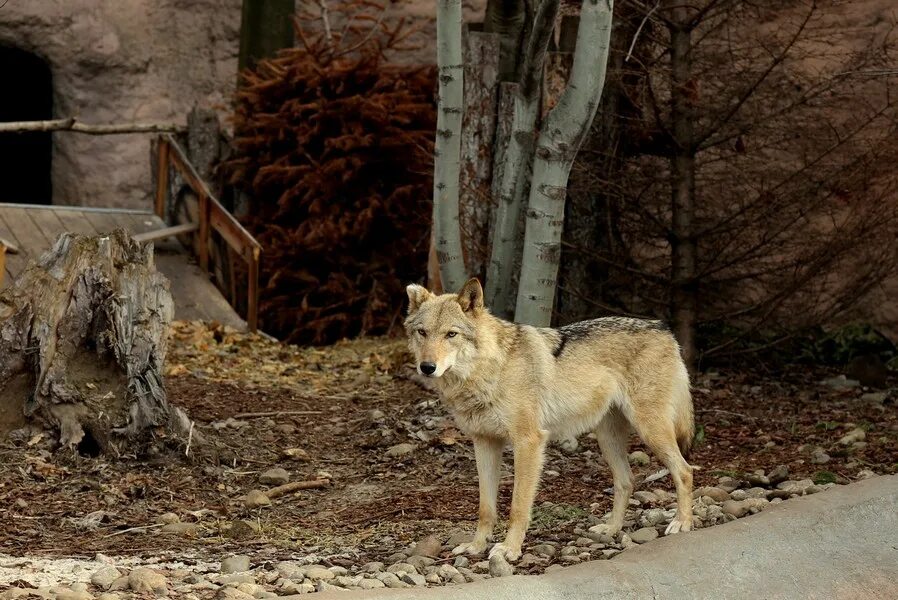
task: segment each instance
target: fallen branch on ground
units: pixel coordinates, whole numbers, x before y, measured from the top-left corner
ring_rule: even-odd
[[[8,122],[0,123],[0,133],[16,133],[62,131],[69,131],[91,135],[179,132],[186,130],[186,126],[173,123],[124,123],[99,125],[80,122],[75,118],[66,118],[53,120]]]

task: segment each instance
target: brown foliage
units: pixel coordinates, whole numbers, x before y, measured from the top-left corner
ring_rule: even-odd
[[[247,226],[264,246],[261,279],[260,326],[266,331],[294,343],[327,343],[350,335],[385,333],[399,323],[403,283],[417,278],[428,252],[433,134],[435,127],[435,69],[430,66],[399,66],[384,58],[402,50],[413,30],[401,21],[386,24],[381,7],[368,2],[353,1],[330,7],[322,28],[318,15],[296,18],[296,30],[302,46],[282,51],[244,75],[245,84],[237,94],[235,157],[224,165],[232,183],[252,195]]]

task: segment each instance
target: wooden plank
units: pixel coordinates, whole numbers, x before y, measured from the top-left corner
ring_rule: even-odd
[[[133,235],[132,237],[139,242],[144,242],[155,241],[192,232],[197,230],[198,225],[194,223],[188,223],[180,225],[172,226],[143,233]]]
[[[164,228],[166,225],[159,217],[151,213],[147,213],[143,214],[133,214],[128,216],[131,224],[131,230],[133,234],[144,233]]]
[[[114,213],[84,212],[83,215],[98,233],[103,234],[108,234],[121,227],[118,222]]]
[[[50,245],[54,244],[60,234],[66,231],[65,226],[56,215],[56,211],[43,208],[27,209],[28,215],[35,224],[44,234],[46,238],[50,241]]]
[[[34,222],[29,216],[27,209],[17,208],[3,208],[2,211],[5,221],[15,230],[20,239],[24,239],[29,252],[35,260],[45,251],[50,248],[54,240],[48,237]]]
[[[86,218],[82,212],[75,210],[58,210],[55,214],[63,224],[67,232],[92,236],[98,233],[96,230]]]
[[[24,269],[28,262],[29,256],[28,250],[16,234],[10,225],[6,221],[4,213],[0,210],[0,236],[12,241],[21,251],[17,254],[6,253],[6,271],[10,279],[16,278]]]

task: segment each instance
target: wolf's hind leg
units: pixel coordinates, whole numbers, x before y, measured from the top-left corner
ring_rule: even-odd
[[[497,517],[497,498],[503,446],[503,441],[496,438],[480,436],[474,436],[475,457],[478,473],[479,495],[479,511],[477,531],[472,542],[461,544],[453,549],[453,554],[480,554],[485,550],[492,535]]]
[[[688,531],[692,528],[693,517],[692,512],[692,489],[693,481],[692,468],[681,454],[676,438],[673,422],[660,420],[657,415],[647,415],[642,418],[637,417],[635,425],[640,436],[653,453],[663,462],[668,469],[675,484],[677,495],[677,512],[674,519],[667,528],[665,533],[669,534]]]
[[[601,451],[611,471],[613,479],[614,497],[613,509],[607,523],[609,535],[615,535],[622,527],[631,494],[633,490],[632,473],[629,463],[627,451],[630,426],[627,420],[616,408],[612,408],[605,416],[596,430],[596,434]]]

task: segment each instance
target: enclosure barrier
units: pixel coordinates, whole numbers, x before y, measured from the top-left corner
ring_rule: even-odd
[[[169,190],[169,169],[173,166],[198,198],[198,226],[197,231],[199,250],[199,263],[205,274],[209,272],[209,250],[211,242],[211,231],[216,231],[234,253],[242,258],[247,265],[248,275],[247,296],[247,324],[250,331],[256,331],[258,323],[259,270],[261,246],[255,239],[217,199],[189,161],[184,151],[171,134],[159,135],[157,146],[157,169],[155,203],[155,213],[165,221],[165,213]]]

